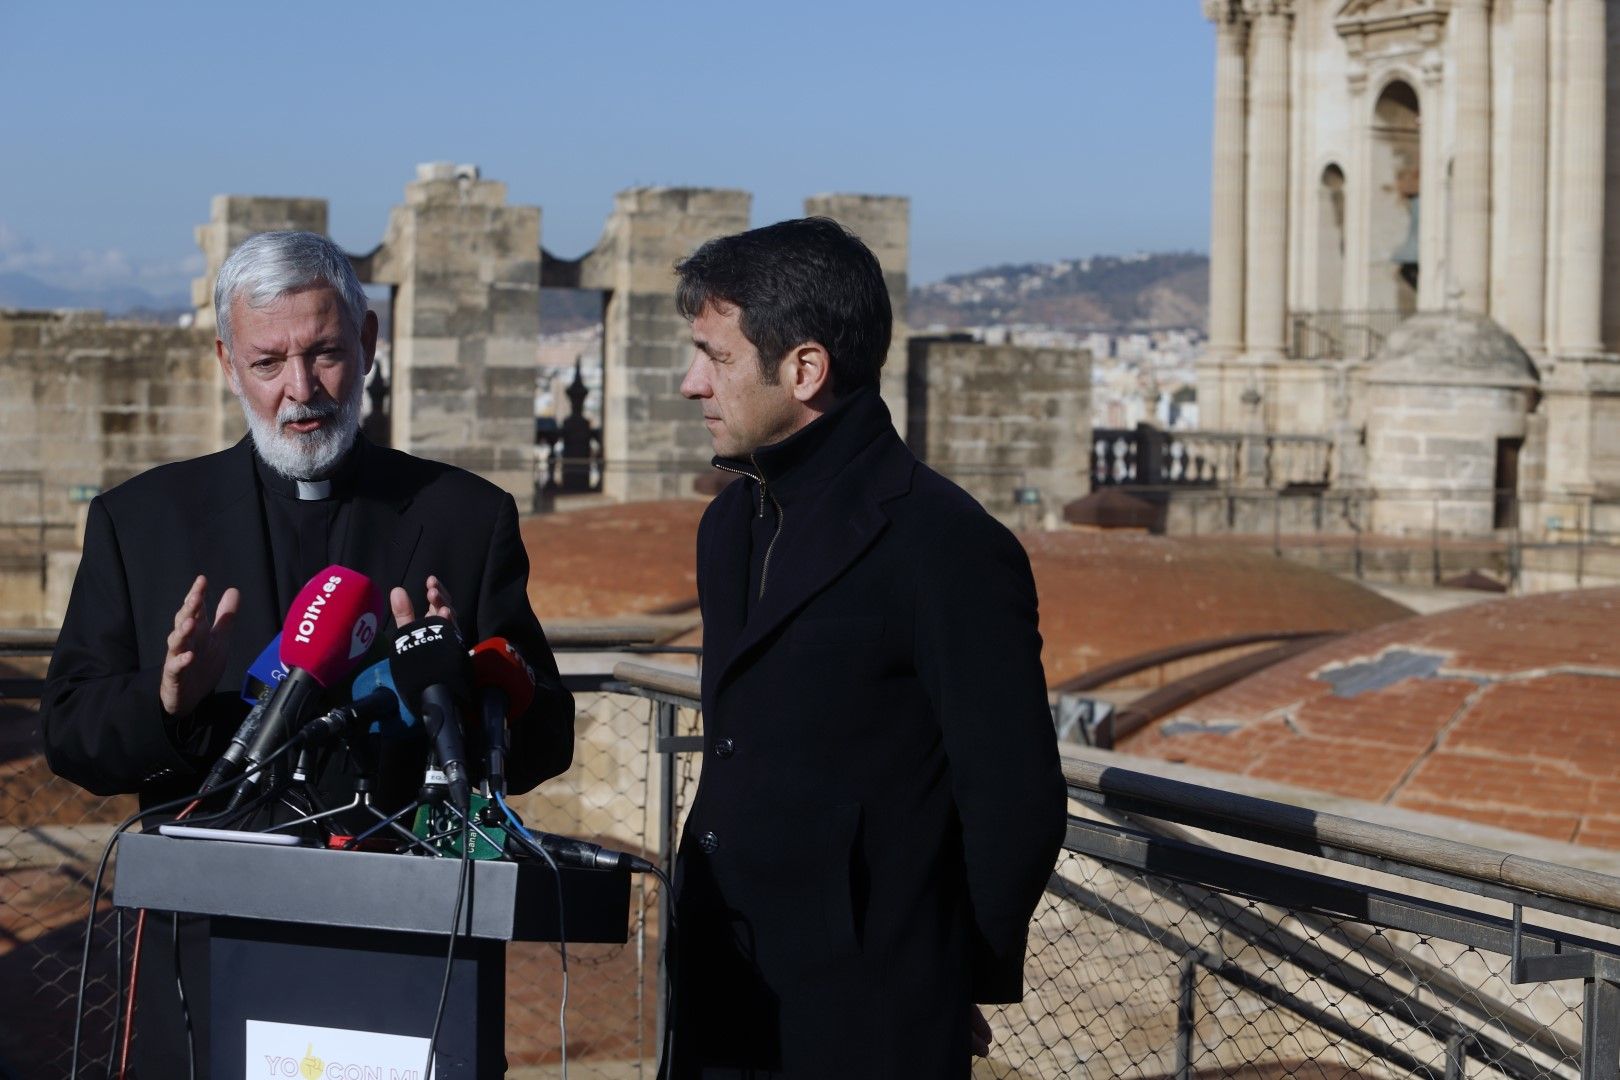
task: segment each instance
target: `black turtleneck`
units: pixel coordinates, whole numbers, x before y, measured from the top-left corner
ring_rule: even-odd
[[[808,509],[827,482],[878,433],[892,426],[887,411],[875,390],[862,389],[836,401],[824,414],[783,440],[757,448],[748,458],[715,457],[713,463],[717,468],[742,474],[750,485],[753,509],[750,521],[748,611],[750,615],[776,573],[770,561],[796,510]]]
[[[268,548],[274,572],[278,611],[285,612],[303,585],[321,569],[341,561],[351,517],[349,506],[362,449],[359,437],[326,481],[301,484],[276,472],[255,452],[253,456],[267,532]]]

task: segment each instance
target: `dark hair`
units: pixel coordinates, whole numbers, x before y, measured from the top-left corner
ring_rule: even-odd
[[[678,311],[690,321],[707,305],[718,302],[738,307],[741,333],[757,348],[765,382],[776,382],[778,363],[789,350],[808,342],[818,342],[829,355],[834,397],[877,384],[892,332],[892,310],[882,270],[871,250],[851,232],[830,218],[813,217],[786,221],[708,241],[675,266],[679,279],[676,296]]]

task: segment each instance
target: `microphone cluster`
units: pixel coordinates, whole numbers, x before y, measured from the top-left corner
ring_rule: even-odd
[[[206,791],[241,775],[226,807],[229,812],[280,784],[278,752],[283,746],[311,748],[339,741],[422,742],[432,750],[423,785],[430,804],[446,801],[458,816],[481,821],[484,836],[505,829],[496,808],[504,809],[510,724],[528,710],[538,689],[535,674],[516,647],[505,638],[489,638],[468,649],[451,621],[431,615],[394,630],[385,640],[384,657],[356,672],[377,643],[385,611],[382,593],[364,574],[335,564],[315,575],[295,598],[281,629],[249,667],[240,693],[251,709],[203,784]],[[632,869],[647,869],[643,860],[571,838],[523,832],[560,862],[587,868],[612,868],[627,860]],[[474,809],[474,784],[479,787],[478,806]],[[433,813],[424,807],[422,822]]]

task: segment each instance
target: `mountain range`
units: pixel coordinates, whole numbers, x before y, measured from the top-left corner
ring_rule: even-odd
[[[1203,254],[1179,253],[1087,257],[1047,263],[1008,264],[951,276],[909,290],[907,322],[914,331],[935,328],[952,330],[993,325],[1026,325],[1078,332],[1202,328],[1207,322],[1208,260]],[[81,288],[53,285],[24,273],[0,271],[0,308],[84,308],[102,310],[112,315],[168,318],[190,309],[188,298],[180,294],[161,296],[135,285]],[[547,290],[542,295],[542,317],[546,333],[581,328],[600,320],[600,296]]]
[[[1202,254],[1182,253],[1087,257],[1048,263],[1010,264],[953,276],[909,290],[907,322],[914,331],[935,327],[957,329],[994,325],[1025,325],[1080,332],[1204,328],[1208,311],[1208,258]]]
[[[98,310],[121,317],[162,315],[166,322],[168,316],[191,310],[189,296],[181,292],[162,296],[135,285],[118,285],[98,287],[71,287],[52,284],[25,273],[14,271],[0,271],[0,307],[39,310],[63,308]]]

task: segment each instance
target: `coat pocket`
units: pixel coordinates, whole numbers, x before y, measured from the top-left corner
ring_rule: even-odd
[[[795,650],[834,648],[870,644],[882,639],[884,623],[882,616],[824,616],[820,617],[803,617],[794,621],[788,632],[789,645]]]
[[[868,886],[867,872],[860,844],[862,809],[859,803],[842,803],[831,806],[824,822],[822,859],[823,911],[832,959],[851,957],[860,953]]]

